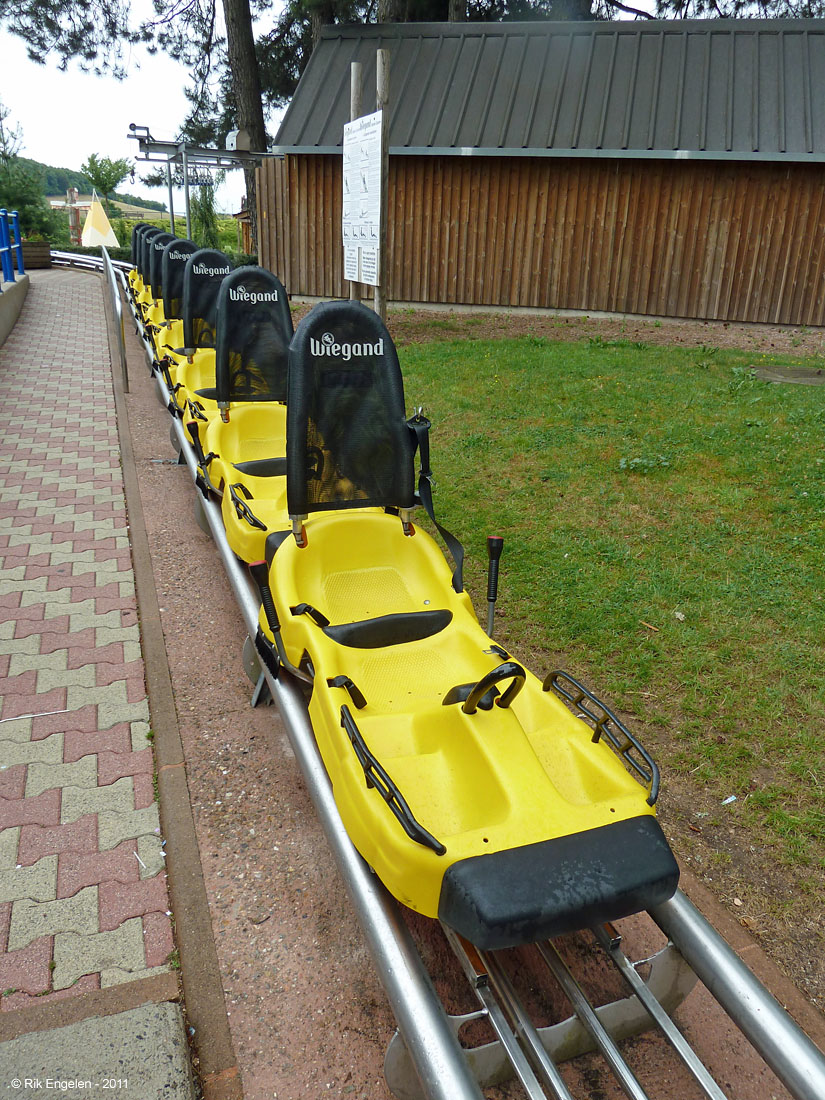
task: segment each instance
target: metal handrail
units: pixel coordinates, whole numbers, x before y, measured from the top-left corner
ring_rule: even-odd
[[[14,283],[15,281],[10,233],[9,214],[4,207],[0,212],[0,282]],[[18,241],[19,239],[19,227],[18,229]]]
[[[124,270],[128,270],[132,266],[122,261],[112,261],[105,246],[101,246],[102,257],[59,251],[51,251],[51,260],[59,265],[76,267],[85,270],[101,271],[105,276],[109,293],[107,298],[111,308],[111,318],[118,335],[119,354],[123,381],[124,392],[129,392],[129,386],[125,340],[125,323],[122,300],[118,286],[118,275],[122,284]]]
[[[759,981],[721,936],[680,890],[672,899],[649,910],[652,918],[675,945],[702,982],[796,1100],[821,1100],[825,1093],[825,1056]]]
[[[14,210],[7,216],[10,220],[10,228],[14,233],[14,243],[12,246],[15,257],[18,274],[25,275],[25,266],[23,256],[22,238],[19,215],[18,211]]]
[[[119,351],[123,381],[124,392],[129,393],[129,386],[125,340],[125,326],[122,301],[116,279],[112,261],[105,246],[101,246],[104,270],[109,291],[109,296],[114,315],[114,320],[118,335]]]

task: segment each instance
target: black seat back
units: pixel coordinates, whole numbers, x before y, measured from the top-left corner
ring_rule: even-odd
[[[233,270],[221,283],[217,300],[216,393],[218,402],[266,400],[286,401],[288,353],[293,327],[287,294],[279,279],[272,273],[260,267],[246,266]]]
[[[405,415],[402,377],[396,351],[386,328],[379,316],[359,302],[326,302],[315,307],[299,325],[290,347],[287,422],[287,485],[289,514],[294,517],[321,510],[356,507],[392,506],[407,509],[414,505],[413,449]]]
[[[149,280],[152,290],[152,295],[155,300],[161,299],[163,291],[162,284],[162,260],[165,247],[175,239],[173,234],[166,232],[161,232],[152,237],[149,256]]]
[[[211,249],[201,249],[191,254],[185,265],[183,287],[183,308],[182,313],[185,348],[214,348],[216,343],[216,317],[217,295],[222,281],[232,269],[232,263],[224,253]]]
[[[188,239],[173,238],[163,250],[161,266],[161,279],[164,314],[167,319],[178,319],[182,317],[183,292],[183,282],[186,263],[190,255],[197,251],[197,245]]]
[[[138,222],[133,228],[131,234],[131,262],[134,267],[138,269],[138,263],[139,243],[141,231],[148,227],[148,223]]]
[[[146,287],[150,287],[150,269],[151,243],[152,239],[163,231],[159,228],[154,226],[147,226],[141,233],[140,239],[138,268],[140,272],[143,282]]]

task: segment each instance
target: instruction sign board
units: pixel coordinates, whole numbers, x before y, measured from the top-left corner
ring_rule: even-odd
[[[345,124],[343,139],[343,198],[342,231],[344,250],[344,279],[378,286],[381,195],[381,146],[382,112],[378,111]]]

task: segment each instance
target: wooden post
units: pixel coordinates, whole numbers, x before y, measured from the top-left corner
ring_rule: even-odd
[[[375,288],[374,299],[374,310],[386,322],[387,275],[389,266],[387,255],[388,182],[389,146],[388,142],[389,116],[390,55],[388,50],[378,49],[376,56],[376,109],[382,111],[381,146],[381,200],[378,257],[378,284]]]
[[[354,121],[361,116],[362,108],[362,64],[358,62],[351,62],[350,112],[350,121]],[[354,281],[349,282],[349,299],[354,300],[360,300],[361,296],[360,285]]]
[[[67,191],[67,204],[69,216],[70,236],[71,243],[75,245],[80,245],[82,235],[80,214],[78,206],[79,194],[77,189],[70,187]]]

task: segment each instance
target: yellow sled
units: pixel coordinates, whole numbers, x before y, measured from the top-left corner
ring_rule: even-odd
[[[460,562],[453,574],[433,540],[409,519],[415,503],[413,430],[424,460],[418,498],[429,503],[426,444],[420,417],[405,423],[400,369],[389,335],[375,314],[356,303],[330,303],[317,307],[300,325],[291,345],[287,417],[287,492],[294,537],[270,542],[271,567],[253,566],[263,596],[258,648],[271,667],[276,660],[311,681],[310,717],[344,825],[356,848],[398,900],[422,914],[439,918],[483,949],[511,946],[628,915],[668,899],[677,887],[678,868],[653,813],[659,778],[654,763],[612,714],[564,673],[554,673],[541,683],[482,631],[461,582]]]
[[[147,223],[137,223],[133,228],[131,234],[131,259],[132,267],[128,273],[127,278],[130,293],[134,301],[143,288],[143,280],[140,259],[140,241],[143,233],[146,229],[150,228]]]
[[[164,305],[163,290],[163,258],[167,249],[176,239],[172,233],[160,231],[147,240],[148,258],[147,264],[148,274],[147,290],[150,296],[143,304],[143,325],[145,334],[152,344],[157,358],[157,345],[159,334],[164,333],[168,326]]]
[[[138,317],[142,323],[145,316],[145,310],[151,305],[153,298],[150,281],[150,251],[149,242],[162,231],[157,226],[145,225],[135,231],[134,241],[135,263],[137,274],[133,288],[134,292],[133,296]]]
[[[154,317],[150,309],[147,315],[146,335],[151,341],[154,355],[153,370],[159,371],[161,362],[184,343],[183,299],[184,295],[184,274],[189,256],[199,250],[196,243],[185,238],[173,237],[166,243],[161,253],[160,278],[153,272],[153,277],[157,278],[157,285],[153,287],[153,293],[159,296],[154,300]]]
[[[144,328],[162,317],[161,310],[161,267],[163,248],[174,239],[172,234],[151,226],[141,235],[141,250],[142,258],[141,267],[143,275],[143,288],[138,300],[143,318]]]
[[[173,238],[163,250],[161,264],[161,296],[163,321],[154,337],[155,369],[166,355],[172,354],[184,345],[183,312],[183,287],[186,264],[190,256],[198,250],[194,242],[183,238]]]
[[[285,466],[287,359],[293,328],[287,293],[275,275],[259,267],[241,267],[225,277],[220,287],[216,307],[216,343],[214,389],[207,400],[199,394],[197,407],[201,417],[212,414],[208,421],[190,421],[187,427],[198,452],[205,487],[222,494],[222,511],[227,539],[235,555],[249,563],[264,556],[266,538],[275,530],[287,530]]]
[[[172,411],[186,417],[198,414],[193,405],[203,407],[203,401],[214,401],[215,369],[216,313],[218,291],[223,280],[232,269],[232,263],[224,253],[210,249],[200,249],[190,255],[186,263],[183,280],[182,311],[183,344],[173,349],[167,346],[162,368],[172,402]]]

